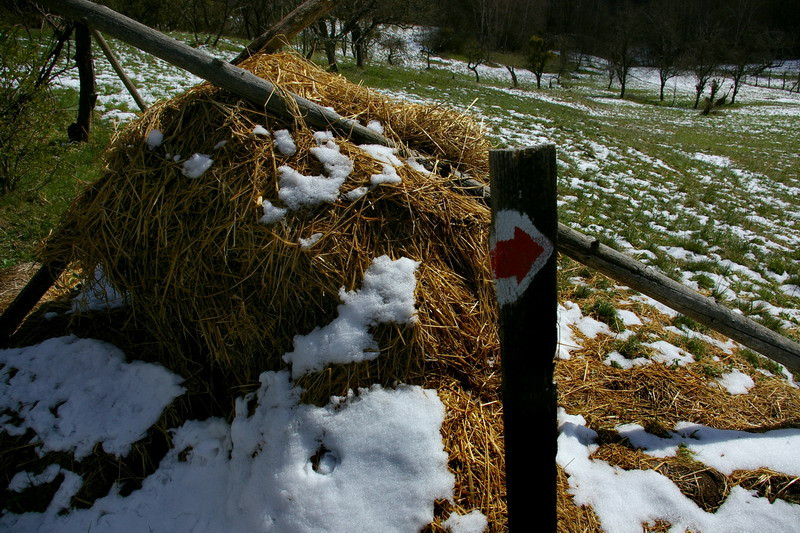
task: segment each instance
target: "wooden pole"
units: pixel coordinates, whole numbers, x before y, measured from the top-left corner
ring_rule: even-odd
[[[143,112],[147,110],[147,106],[134,85],[124,71],[110,48],[100,32],[93,28],[91,28],[92,35],[104,53],[105,56],[121,80],[128,91],[134,99],[137,105]]]
[[[290,39],[322,17],[329,13],[342,0],[306,0],[274,26],[248,44],[245,48],[230,64],[237,65],[249,57],[258,53],[271,53],[286,45]]]
[[[219,59],[213,58],[204,53],[105,7],[86,0],[39,0],[44,5],[54,11],[93,27],[105,33],[130,44],[194,74],[216,85],[265,108],[269,112],[288,120],[303,119],[311,127],[334,130],[358,143],[393,145],[387,138],[353,120],[342,117],[334,111],[320,106],[295,94],[277,89],[274,85],[248,71],[239,68]]]
[[[11,336],[16,330],[27,315],[66,269],[67,263],[62,261],[55,261],[40,268],[3,313],[0,317],[0,348],[7,346]]]
[[[76,122],[68,126],[68,137],[71,142],[87,142],[90,134],[92,116],[97,98],[93,63],[91,51],[91,35],[87,25],[79,23],[75,27],[76,52],[75,57],[78,67],[80,83],[79,106]]]
[[[549,144],[525,148],[490,151],[492,224],[490,252],[499,309],[505,435],[506,477],[509,531],[531,531],[531,516],[536,518],[536,531],[555,532],[557,523],[556,479],[557,425],[557,400],[554,379],[555,357],[557,349],[557,266],[555,250],[558,236],[555,147]]]

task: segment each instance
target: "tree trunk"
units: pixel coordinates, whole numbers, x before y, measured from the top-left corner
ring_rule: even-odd
[[[366,50],[365,49],[364,36],[361,29],[358,24],[355,24],[351,30],[350,34],[352,39],[352,48],[356,61],[356,66],[359,68],[363,68],[365,63]]]
[[[339,71],[336,59],[336,44],[332,37],[335,32],[335,27],[329,32],[326,20],[320,20],[317,25],[323,42],[323,48],[325,52],[329,67],[328,69],[332,72],[337,72]],[[331,23],[335,25],[335,21]]]
[[[696,86],[696,97],[695,99],[693,109],[697,109],[699,104],[701,95],[705,87],[705,82],[701,82],[703,83],[698,83]]]
[[[506,68],[509,72],[511,76],[512,80],[512,87],[514,88],[518,88],[518,80],[515,71],[514,67],[513,67],[506,65]]]
[[[77,121],[68,127],[68,137],[71,142],[83,142],[88,141],[91,127],[91,119],[97,97],[95,85],[93,62],[91,52],[91,33],[88,27],[81,23],[77,23],[75,35],[76,45],[76,53],[75,57],[79,71],[80,85],[79,107],[77,117]]]

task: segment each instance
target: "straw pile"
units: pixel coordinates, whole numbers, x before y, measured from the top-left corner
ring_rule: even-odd
[[[381,325],[372,331],[382,353],[375,361],[331,367],[301,379],[307,401],[320,402],[355,387],[403,382],[437,389],[449,412],[442,433],[456,478],[455,508],[465,512],[479,508],[494,526],[502,529],[504,511],[502,421],[499,394],[497,321],[487,249],[490,214],[485,204],[457,189],[461,172],[485,184],[488,172],[487,144],[478,125],[466,116],[446,109],[394,102],[315,67],[292,53],[251,57],[243,66],[276,85],[366,124],[376,120],[383,125],[384,135],[424,162],[430,172],[407,165],[397,168],[401,183],[373,186],[365,196],[290,212],[280,223],[261,224],[263,199],[279,206],[278,167],[288,165],[305,175],[323,174],[322,164],[309,153],[316,144],[313,131],[299,117],[289,124],[224,91],[203,83],[179,97],[155,105],[116,138],[106,154],[106,175],[77,199],[45,250],[45,258],[67,258],[90,275],[99,264],[114,287],[129,294],[132,322],[159,341],[162,363],[185,376],[202,379],[212,367],[237,394],[256,383],[260,372],[285,367],[281,355],[292,350],[293,337],[328,323],[336,316],[339,289],[357,290],[372,259],[382,255],[418,261],[416,297],[419,321],[413,326]],[[370,186],[370,175],[381,173],[383,164],[339,135],[334,140],[354,166],[340,192]],[[295,155],[284,155],[269,137],[253,133],[259,125],[270,131],[288,128],[297,148]],[[209,154],[214,163],[199,179],[182,175],[182,163],[193,153]],[[163,133],[163,142],[151,150],[145,141],[155,129]],[[316,233],[322,237],[308,248],[299,244]]]

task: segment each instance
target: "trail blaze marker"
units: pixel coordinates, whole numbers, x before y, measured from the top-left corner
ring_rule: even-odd
[[[490,237],[490,257],[499,311],[500,352],[502,365],[504,433],[508,514],[508,529],[511,533],[544,532],[555,533],[557,529],[557,406],[554,374],[557,345],[557,268],[555,251],[558,237],[556,167],[555,145],[540,145],[531,147],[490,151],[492,226]]]
[[[513,210],[504,210],[496,213],[495,222],[490,240],[490,256],[498,302],[501,306],[516,301],[526,290],[537,273],[546,263],[554,251],[553,243],[539,231],[527,215]]]

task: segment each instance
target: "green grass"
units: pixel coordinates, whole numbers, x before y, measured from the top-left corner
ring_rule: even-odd
[[[484,76],[478,85],[470,71],[455,73],[434,57],[432,69],[386,65],[376,61],[360,69],[349,56],[338,62],[343,76],[396,97],[430,102],[464,111],[482,121],[495,147],[526,145],[544,140],[556,144],[560,198],[566,200],[559,210],[559,220],[622,251],[632,244],[631,254],[677,280],[691,279],[730,305],[759,298],[789,310],[800,308],[800,300],[783,293],[768,271],[792,276],[785,283],[795,283],[800,275],[800,247],[783,243],[781,234],[800,239],[800,220],[790,217],[800,182],[800,159],[796,152],[800,136],[791,116],[756,114],[767,105],[740,96],[735,110],[727,108],[707,118],[690,109],[693,95],[679,93],[673,106],[671,90],[665,102],[658,101],[657,91],[630,87],[626,105],[615,106],[617,87],[607,90],[605,76],[571,73],[567,88],[534,90],[532,82],[523,82],[521,91],[508,91],[510,77],[503,68],[496,79]],[[26,211],[61,212],[65,199],[73,193],[76,177],[90,181],[98,175],[93,163],[100,148],[86,147],[87,155],[71,154],[63,184],[34,195],[5,200],[1,207],[11,218],[0,227],[0,251],[6,264],[32,257],[30,241],[43,238],[56,216],[37,214],[28,221]],[[159,97],[170,94],[160,84],[164,63],[110,38],[133,77]],[[762,279],[751,278],[730,267],[730,261],[762,275]],[[721,157],[730,167],[698,159],[697,154]],[[693,253],[682,260],[666,250],[675,247]],[[222,47],[233,53],[243,43],[223,40]],[[519,63],[520,57],[496,57],[496,64]],[[575,298],[590,298],[589,288],[575,291]],[[186,33],[177,37],[190,42],[194,37]],[[724,286],[735,291],[735,295],[721,293]],[[591,291],[608,289],[594,284]],[[325,66],[321,55],[315,60]]]
[[[55,95],[57,99],[56,112],[48,116],[39,141],[45,149],[27,166],[28,170],[14,191],[0,195],[0,268],[37,260],[37,250],[41,243],[57,225],[62,214],[79,191],[100,176],[101,168],[100,160],[102,152],[108,144],[113,131],[112,124],[98,119],[93,120],[90,142],[75,144],[67,142],[66,128],[76,118],[77,94],[70,90],[58,90]]]

